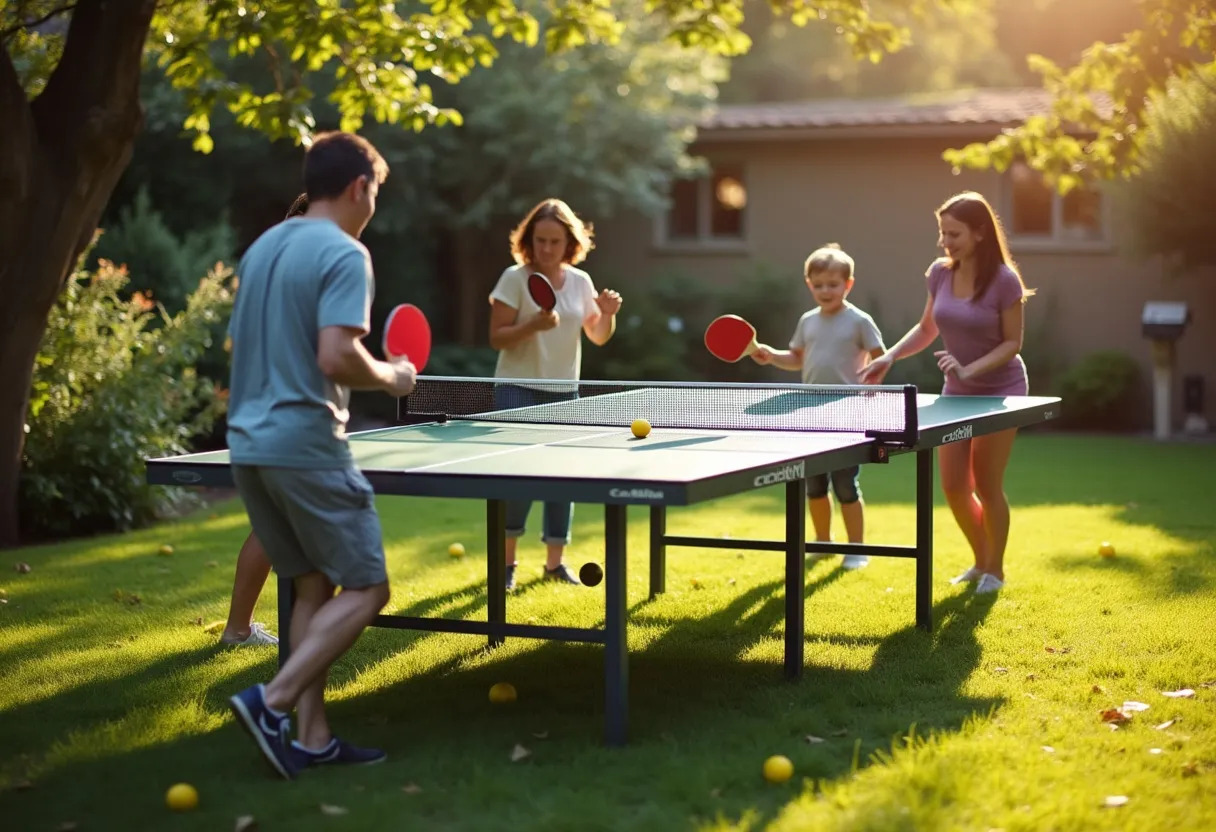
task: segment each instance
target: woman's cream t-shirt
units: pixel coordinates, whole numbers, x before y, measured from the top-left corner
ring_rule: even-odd
[[[553,329],[537,332],[508,349],[500,350],[495,373],[497,378],[536,379],[567,379],[576,380],[580,378],[582,333],[584,324],[596,320],[601,313],[595,302],[596,292],[589,274],[567,264],[564,268],[565,281],[560,289],[555,289],[557,298],[555,310],[560,322]],[[527,289],[527,277],[531,270],[517,264],[505,270],[489,296],[491,302],[497,300],[518,311],[516,323],[523,323],[539,314],[541,309],[532,299]]]

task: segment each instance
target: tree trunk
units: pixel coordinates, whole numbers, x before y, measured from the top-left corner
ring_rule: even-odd
[[[75,263],[91,239],[102,212],[129,159],[143,118],[138,95],[142,52],[156,4],[153,0],[79,0],[73,11],[61,59],[41,95],[28,102],[7,51],[0,51],[0,184],[0,338],[0,549],[20,543],[17,501],[26,412],[34,362],[50,309]]]

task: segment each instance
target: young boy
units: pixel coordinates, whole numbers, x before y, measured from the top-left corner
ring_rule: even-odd
[[[817,248],[804,263],[804,279],[818,307],[802,315],[791,338],[789,350],[776,350],[764,343],[750,356],[759,364],[769,364],[786,370],[801,371],[803,384],[859,384],[859,372],[872,360],[885,352],[881,334],[871,316],[846,300],[854,284],[854,260],[835,243]],[[831,484],[840,507],[849,543],[862,543],[864,535],[864,507],[859,486],[859,466],[831,472]],[[832,510],[828,495],[828,474],[808,476],[808,506],[817,541],[831,541]],[[858,569],[868,565],[868,557],[861,555],[844,556],[843,569]],[[813,555],[810,560],[818,560],[825,555]]]

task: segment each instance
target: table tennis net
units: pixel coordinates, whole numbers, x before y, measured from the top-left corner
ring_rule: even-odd
[[[917,435],[915,386],[866,386],[689,382],[557,381],[421,376],[414,391],[399,401],[399,418],[406,422],[460,419],[522,423],[629,427],[635,419],[645,419],[655,428],[856,432],[913,444]]]

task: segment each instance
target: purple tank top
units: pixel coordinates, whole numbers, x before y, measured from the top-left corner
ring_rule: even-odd
[[[995,349],[1003,341],[1000,319],[1002,311],[1022,300],[1022,286],[1016,274],[1003,264],[983,295],[976,299],[955,297],[952,288],[952,272],[946,260],[937,260],[930,268],[927,276],[928,290],[933,299],[932,314],[946,349],[965,366]],[[945,377],[943,395],[1027,395],[1028,381],[1025,365],[1020,355],[1015,355],[1010,361],[981,375],[962,381],[951,374]]]

